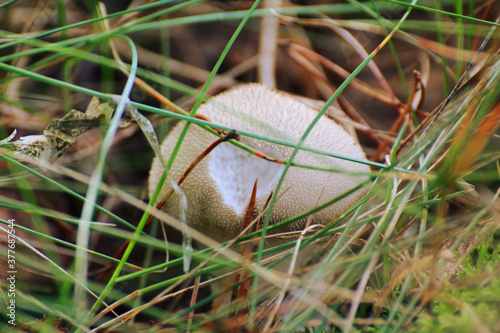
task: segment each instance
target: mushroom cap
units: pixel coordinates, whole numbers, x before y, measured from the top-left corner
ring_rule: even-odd
[[[217,147],[197,165],[180,186],[187,198],[186,217],[188,223],[208,236],[221,242],[235,237],[242,231],[247,207],[249,203],[254,183],[258,179],[255,207],[256,215],[263,210],[284,169],[284,165],[266,161],[225,141]],[[315,110],[291,96],[268,88],[259,84],[245,84],[221,93],[199,107],[197,114],[207,116],[214,123],[272,138],[297,143],[317,114]],[[320,167],[340,169],[346,172],[330,172],[294,167],[289,168],[272,213],[270,223],[275,224],[311,209],[346,192],[368,178],[369,167],[363,164],[315,154],[301,150],[295,157],[294,162]],[[327,117],[322,117],[313,128],[303,145],[360,160],[367,160],[358,142],[339,125]],[[191,125],[170,171],[171,180],[177,181],[189,166],[217,137],[195,125]],[[312,215],[311,224],[325,224],[335,219],[365,194],[366,189],[360,189],[347,197]],[[289,159],[294,149],[252,138],[241,136],[241,142],[273,158]],[[168,160],[186,122],[179,122],[170,132],[161,147],[164,159]],[[156,157],[150,170],[149,195],[153,193],[163,172],[163,167]],[[178,218],[181,210],[179,197],[173,194],[163,208],[167,213]],[[307,217],[285,227],[282,231],[300,230],[304,228]],[[164,197],[171,186],[166,181],[159,198]]]

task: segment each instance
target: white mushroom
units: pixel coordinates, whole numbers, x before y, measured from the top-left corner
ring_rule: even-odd
[[[257,157],[225,141],[216,148],[193,169],[181,186],[188,202],[186,217],[188,223],[208,236],[220,242],[232,239],[242,231],[247,207],[250,201],[253,185],[258,177],[258,185],[255,206],[256,214],[262,212],[285,167]],[[313,109],[289,95],[272,90],[260,84],[246,84],[219,94],[206,104],[201,105],[197,113],[211,119],[214,123],[272,138],[294,143],[298,141],[317,114]],[[368,165],[301,151],[294,158],[294,162],[321,167],[341,169],[346,172],[327,172],[295,167],[290,168],[285,178],[282,189],[286,190],[277,201],[272,212],[270,224],[274,224],[311,209],[348,191],[366,179],[369,169]],[[339,125],[327,117],[322,117],[315,126],[305,142],[305,146],[326,151],[360,160],[366,160],[365,155],[357,141]],[[178,180],[188,167],[217,137],[195,125],[191,125],[170,172],[172,180]],[[311,224],[325,224],[335,219],[364,195],[366,190],[362,189],[313,215]],[[242,136],[241,142],[273,158],[288,159],[294,148]],[[168,160],[185,124],[181,122],[172,129],[162,145],[163,157]],[[154,192],[163,171],[161,163],[155,158],[150,172],[149,185],[150,196]],[[180,205],[178,197],[174,195],[169,198],[163,209],[168,213],[179,218]],[[290,225],[281,231],[301,230],[306,223],[307,217]],[[159,197],[165,196],[170,186],[167,181]]]

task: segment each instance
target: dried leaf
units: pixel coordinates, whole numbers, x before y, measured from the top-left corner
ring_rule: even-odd
[[[66,151],[75,141],[77,136],[93,128],[99,127],[108,123],[114,111],[113,102],[109,102],[101,103],[96,96],[91,101],[85,113],[74,109],[72,110],[61,119],[53,120],[44,131],[44,135],[34,135],[22,137],[16,141],[11,141],[15,135],[16,131],[6,139],[0,141],[0,148],[2,148],[10,155],[21,160],[27,160],[38,159],[44,162],[51,162],[63,155]],[[127,120],[121,120],[120,127],[124,127],[129,126],[131,122]]]

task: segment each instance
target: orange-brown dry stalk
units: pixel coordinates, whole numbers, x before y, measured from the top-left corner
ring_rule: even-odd
[[[258,178],[257,178],[254,185],[252,192],[251,198],[249,203],[245,217],[244,228],[248,227],[253,219],[255,212],[256,193],[257,191]],[[248,291],[250,286],[249,272],[245,271],[243,275],[242,282],[238,290],[237,299],[242,300],[248,295]],[[245,244],[241,246],[241,256],[250,260],[251,260],[251,255],[253,251],[253,247],[249,244]],[[246,311],[241,310],[238,314],[242,314]]]
[[[294,60],[301,59],[297,57],[299,56],[304,59],[313,59],[317,61],[332,72],[344,79],[346,79],[352,74],[327,58],[309,49],[294,43],[290,43],[288,47],[290,55],[295,56]],[[352,87],[363,93],[376,99],[385,104],[390,105],[395,107],[399,107],[401,103],[396,99],[391,98],[393,95],[386,91],[375,90],[366,84],[358,78],[354,78],[351,82]],[[327,80],[322,74],[321,79]],[[300,62],[301,66],[305,63]],[[316,74],[312,70],[311,73]]]
[[[295,43],[288,43],[286,46],[291,57],[295,61],[316,78],[320,79],[323,83],[327,85],[332,92],[335,90],[324,74],[311,63],[309,59],[314,59],[324,66],[343,78],[347,78],[349,73],[326,58],[320,55],[315,52]],[[358,79],[354,78],[351,84],[358,89],[373,97],[380,99],[381,101],[390,105],[395,105],[399,106],[401,103],[395,103],[388,97],[383,97],[385,94],[374,91],[369,87],[365,85]],[[353,120],[364,125],[369,128],[370,126],[352,106],[347,101],[341,94],[337,99],[343,111]],[[378,145],[380,144],[380,138],[373,133],[368,131],[365,133],[367,137]]]
[[[196,303],[196,301],[199,289],[200,283],[201,275],[198,275],[195,279],[194,289],[192,295],[190,302],[190,307],[193,307]],[[192,322],[194,315],[194,309],[189,313],[188,318],[188,320],[187,325],[188,323],[188,328],[187,332],[189,333]]]
[[[246,212],[243,228],[244,230],[248,228],[255,215],[255,207],[258,177],[255,182],[253,187],[251,196]],[[250,284],[249,277],[249,273],[245,272],[242,279],[242,283],[239,288],[232,290],[231,300],[239,299],[242,300],[247,296]],[[241,256],[250,260],[251,260],[252,249],[251,245],[247,244],[242,244],[240,250]],[[214,302],[212,308],[212,312],[215,312],[223,303],[228,291],[224,291]],[[240,274],[235,274],[232,285],[237,284],[240,280]],[[244,311],[243,310],[239,312],[241,315]]]
[[[465,140],[457,140],[457,144],[462,144],[466,141],[465,146],[459,156],[460,158],[453,164],[452,175],[459,174],[468,170],[471,165],[487,143],[489,137],[500,127],[500,104],[497,104],[484,118],[475,132]],[[457,137],[466,136],[467,130],[466,126],[461,126]]]
[[[492,6],[492,5],[494,2],[495,1],[491,0],[489,2],[485,4],[486,7],[484,11],[483,15],[481,19],[485,21],[486,21],[489,13],[490,13]],[[474,37],[474,40],[472,45],[471,50],[478,50],[479,40],[480,42],[480,36],[478,35]],[[484,24],[481,22],[479,22],[479,27],[483,26]]]
[[[421,76],[418,71],[414,70],[414,76],[415,78],[413,87],[412,92],[408,100],[407,104],[403,106],[400,114],[389,130],[390,133],[396,133],[399,128],[404,121],[406,122],[410,121],[409,115],[412,109],[411,105],[414,99],[419,91],[423,91],[424,87],[421,80]],[[380,156],[385,149],[388,144],[388,140],[384,140],[378,148],[375,154],[372,159],[376,162],[380,157]],[[422,96],[424,95],[422,92]]]

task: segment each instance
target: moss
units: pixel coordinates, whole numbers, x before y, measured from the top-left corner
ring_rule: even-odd
[[[500,244],[492,235],[486,242],[477,246],[466,259],[463,264],[464,271],[457,276],[457,282],[449,285],[446,291],[441,292],[439,299],[434,302],[430,310],[423,313],[417,319],[412,331],[439,332],[477,332],[481,330],[480,326],[491,327],[498,325],[500,321],[500,277],[498,273],[500,269]],[[459,302],[449,302],[453,300]]]

